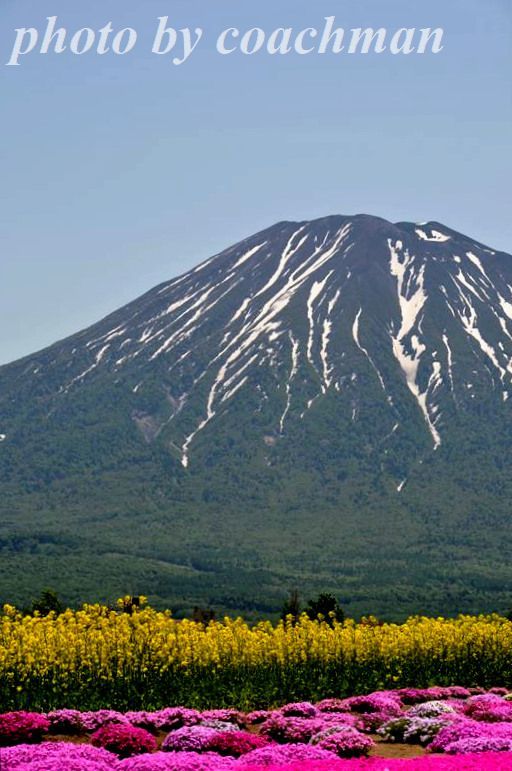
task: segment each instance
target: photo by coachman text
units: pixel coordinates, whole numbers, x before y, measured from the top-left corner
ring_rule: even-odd
[[[437,54],[443,50],[444,28],[399,28],[391,31],[386,28],[359,27],[348,30],[337,25],[336,16],[325,17],[323,26],[299,29],[280,27],[270,31],[255,26],[245,30],[232,26],[217,34],[215,46],[217,53],[224,56],[264,54],[282,56],[293,54],[303,56],[314,54],[380,54],[403,55],[432,53]],[[137,30],[131,27],[116,29],[112,21],[97,29],[86,27],[71,31],[60,24],[57,16],[47,17],[45,28],[27,27],[17,28],[10,57],[6,64],[19,67],[21,58],[31,54],[71,54],[77,56],[87,54],[124,56],[132,52],[140,44]],[[205,31],[200,27],[176,28],[169,24],[169,16],[158,17],[150,51],[157,56],[169,56],[169,61],[176,66],[183,65],[206,40]]]

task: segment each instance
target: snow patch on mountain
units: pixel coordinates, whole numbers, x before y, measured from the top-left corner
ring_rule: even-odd
[[[450,240],[450,236],[445,235],[438,231],[432,229],[430,237],[423,229],[417,228],[415,232],[421,240],[433,242],[442,243],[446,242]]]
[[[391,273],[397,280],[398,303],[401,315],[401,326],[397,334],[392,336],[393,352],[405,376],[407,386],[415,398],[423,414],[433,439],[435,450],[441,445],[441,438],[435,424],[436,420],[429,409],[429,391],[440,374],[436,372],[435,367],[426,390],[422,392],[418,380],[418,370],[422,356],[426,350],[426,345],[420,341],[418,334],[411,334],[425,305],[427,298],[424,286],[425,267],[424,263],[418,271],[415,266],[415,258],[408,250],[403,248],[402,241],[397,241],[394,245],[390,239],[388,243],[390,254],[390,265]]]

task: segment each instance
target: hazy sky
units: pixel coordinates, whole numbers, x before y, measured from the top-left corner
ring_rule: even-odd
[[[161,281],[166,280],[234,242],[279,220],[364,212],[395,220],[439,220],[495,247],[512,252],[511,182],[512,174],[512,2],[504,0],[134,0],[1,0],[0,7],[0,252],[2,287],[0,310],[0,363],[22,356],[88,325]],[[225,27],[321,27],[331,14],[342,27],[445,27],[445,50],[437,56],[345,55],[221,57],[215,51],[215,37]],[[44,27],[50,14],[71,32],[86,26],[98,29],[112,19],[115,30],[131,25],[140,33],[137,48],[126,57],[27,54],[19,67],[6,67],[17,27]],[[187,63],[177,69],[168,58],[149,54],[158,16],[168,15],[174,27],[204,27],[206,37]]]

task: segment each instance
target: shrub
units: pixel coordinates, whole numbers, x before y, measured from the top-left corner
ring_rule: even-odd
[[[322,713],[337,712],[344,712],[349,711],[350,708],[348,704],[346,699],[332,698],[321,700],[316,706],[317,710]]]
[[[124,760],[119,763],[119,771],[227,771],[232,768],[238,768],[237,761],[233,758],[220,756],[214,753],[207,752],[200,754],[192,752],[158,752],[151,755],[143,755]]]
[[[257,725],[263,723],[267,720],[272,717],[274,713],[269,710],[255,710],[245,715],[244,724],[248,726],[251,725]]]
[[[306,743],[317,733],[326,727],[325,722],[320,719],[292,718],[292,717],[287,718],[277,713],[264,723],[261,728],[262,734],[267,736],[280,743]]]
[[[165,708],[153,713],[156,727],[161,730],[171,731],[186,726],[190,726],[198,724],[201,719],[201,713],[196,710],[183,707],[176,707],[174,708]]]
[[[440,731],[428,749],[435,751],[447,752],[451,745],[462,740],[479,739],[482,737],[489,737],[502,738],[508,740],[512,740],[512,725],[509,723],[495,723],[491,725],[462,717],[458,717],[453,719],[444,727]]]
[[[405,742],[405,743],[426,745],[431,743],[446,724],[446,717],[442,716],[430,718],[404,716],[404,717],[390,722],[384,725],[378,732],[385,740],[392,742]]]
[[[239,768],[255,766],[259,766],[263,767],[275,765],[276,766],[289,764],[290,770],[295,768],[295,764],[300,762],[309,763],[313,761],[329,761],[336,760],[336,755],[319,747],[308,745],[298,744],[300,745],[289,745],[285,746],[273,745],[248,753],[240,758],[238,765]]]
[[[230,732],[237,733],[241,730],[236,724],[219,720],[210,719],[202,721],[198,724],[199,726],[209,728],[219,732]]]
[[[350,726],[335,726],[324,731],[312,738],[311,743],[323,749],[334,753],[340,757],[346,758],[355,757],[360,757],[368,754],[369,750],[374,746],[374,742],[369,738]]]
[[[201,722],[208,721],[221,721],[225,723],[231,723],[239,725],[243,725],[244,719],[243,715],[238,710],[230,709],[211,709],[203,711],[200,715]]]
[[[51,711],[46,716],[50,724],[50,732],[56,734],[76,735],[81,733],[84,729],[81,712],[77,710],[65,709]]]
[[[286,705],[279,710],[280,714],[286,717],[300,717],[307,718],[314,717],[318,712],[317,708],[309,702],[300,702],[296,703],[291,703]]]
[[[108,710],[100,710],[81,713],[81,723],[84,730],[91,733],[104,726],[117,724],[122,725],[129,725],[129,721],[125,715],[114,710]]]
[[[116,766],[117,759],[114,755],[102,749],[93,747],[87,744],[79,745],[63,742],[46,742],[38,745],[30,745],[24,744],[2,750],[1,757],[1,768],[10,771],[99,771],[112,771]]]
[[[411,708],[407,714],[410,717],[430,718],[437,717],[444,714],[455,714],[455,709],[448,703],[440,701],[430,701],[421,703]]]
[[[393,720],[399,720],[402,718],[396,718],[396,715],[380,711],[379,712],[359,714],[353,724],[356,728],[364,733],[374,733],[380,729],[384,725]]]
[[[162,745],[162,749],[166,751],[197,752],[203,752],[208,750],[210,744],[218,733],[213,729],[200,726],[184,726],[168,734]]]
[[[0,715],[0,747],[6,747],[18,744],[31,743],[36,743],[41,741],[44,734],[49,732],[50,726],[50,721],[42,714],[19,711],[21,712],[13,712]]]
[[[126,758],[131,756],[155,751],[157,746],[155,738],[146,730],[129,725],[120,725],[112,724],[104,726],[96,731],[91,738],[93,746],[102,748],[117,755],[119,758]]]
[[[472,697],[465,703],[463,710],[465,715],[479,721],[490,722],[512,722],[512,703],[505,701],[502,697],[491,694],[485,694]]]
[[[361,713],[387,712],[391,716],[402,714],[402,708],[400,698],[396,693],[390,692],[375,692],[366,696],[357,696],[345,700],[346,705],[350,711]]]
[[[461,755],[473,753],[492,752],[512,752],[512,736],[508,737],[503,736],[483,735],[484,736],[460,739],[447,746],[446,751],[448,754]]]
[[[268,740],[266,737],[257,735],[242,731],[218,732],[208,745],[208,749],[221,755],[228,756],[238,757],[252,751],[259,749],[268,745]]]
[[[153,712],[143,711],[127,712],[124,717],[133,725],[156,733],[160,730],[169,731],[177,729],[186,725],[197,725],[201,719],[202,715],[196,710],[179,707],[174,708],[166,708]]]

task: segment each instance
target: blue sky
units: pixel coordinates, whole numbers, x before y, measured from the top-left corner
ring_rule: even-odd
[[[509,0],[266,0],[260,3],[227,0],[2,0],[0,7],[0,96],[3,113],[0,128],[0,254],[2,270],[2,301],[0,305],[0,363],[28,354],[93,322],[158,283],[188,269],[206,257],[278,220],[311,218],[332,213],[372,213],[395,221],[436,219],[503,250],[512,252],[512,230],[510,182],[512,169],[512,6]],[[437,56],[345,55],[222,57],[215,52],[215,38],[224,27],[321,27],[331,14],[342,27],[445,27],[445,50]],[[115,30],[130,25],[140,33],[136,49],[125,57],[27,54],[20,67],[6,67],[17,26],[44,27],[50,14],[71,32],[86,26],[98,29],[112,19]],[[166,15],[175,27],[201,26],[206,36],[190,60],[178,69],[167,58],[149,54],[158,16]]]

